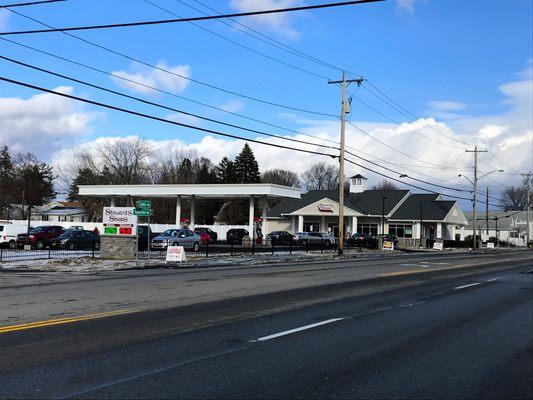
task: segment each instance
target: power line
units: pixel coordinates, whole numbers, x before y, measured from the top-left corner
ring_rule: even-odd
[[[234,112],[217,107],[162,89],[119,75],[70,59],[24,44],[8,39],[0,37],[0,40],[2,40],[45,55],[67,62],[110,77],[118,79],[152,90],[184,100],[217,111],[221,112],[247,120],[299,135],[327,142],[337,145],[339,144],[335,141],[311,135],[292,129]]]
[[[71,99],[124,113],[141,117],[173,125],[192,129],[198,131],[231,138],[241,140],[273,147],[311,154],[325,156],[333,158],[339,158],[336,155],[315,151],[275,144],[253,139],[244,138],[240,136],[219,131],[203,128],[196,126],[166,119],[151,115],[107,104],[64,93],[57,92],[49,89],[0,76],[0,81],[6,82],[32,89]],[[469,200],[468,198],[445,194],[427,189],[419,186],[404,182],[371,169],[346,158],[346,161],[374,173],[405,185],[425,191],[458,199]]]
[[[120,107],[64,93],[59,92],[49,89],[27,83],[0,76],[0,81],[6,82],[32,89],[71,99],[124,113],[141,117],[169,124],[183,127],[215,135],[222,136],[264,145],[274,147],[301,152],[310,154],[327,156],[334,158],[339,158],[336,155],[298,148],[265,142],[254,139],[244,138],[240,136],[223,132],[200,127],[188,124],[170,120]]]
[[[437,167],[443,167],[440,165],[431,163],[415,157],[396,148],[376,138],[372,135],[356,125],[349,121],[347,121],[349,125],[350,125],[360,132],[386,147],[403,155],[407,157],[420,162],[426,164]]]
[[[370,105],[358,97],[351,93],[352,98],[356,98],[354,99],[368,108],[381,116],[390,122],[400,127],[401,123],[389,117],[385,114]],[[428,127],[423,126],[419,128],[414,127],[414,128],[407,130],[424,139],[431,141],[438,144],[451,147],[456,149],[463,150],[465,149],[455,146],[448,143],[441,142],[433,139],[427,136],[421,134],[414,129],[424,129]],[[420,121],[416,120],[415,123],[417,123]],[[447,135],[442,135],[445,136]]]
[[[257,30],[243,23],[236,19],[230,18],[229,20],[235,24],[233,25],[223,20],[219,20],[219,22],[248,36],[288,53],[302,58],[306,60],[341,72],[343,69],[330,63],[317,58],[307,53],[303,52]],[[196,7],[182,0],[175,0],[178,2],[205,15],[209,15],[207,13]],[[205,3],[198,0],[192,0],[196,3],[220,15],[221,12]],[[245,29],[238,28],[240,27]]]
[[[427,192],[452,198],[463,200],[473,200],[470,198],[453,195],[443,193],[435,191],[416,185],[404,182],[398,179],[381,173],[366,167],[358,163],[348,159],[345,159],[347,162],[369,171],[386,178],[391,180],[402,184],[408,186]],[[489,203],[488,204],[495,207],[499,207],[501,206]],[[487,202],[479,201],[480,203],[487,204]]]
[[[44,73],[65,79],[104,91],[113,94],[140,102],[146,104],[176,112],[211,122],[255,133],[262,135],[303,144],[330,149],[331,150],[338,150],[338,148],[286,137],[255,130],[217,120],[181,110],[143,99],[97,85],[75,78],[52,71],[14,59],[0,55],[0,59],[22,66],[36,70]],[[407,178],[433,186],[461,192],[468,192],[470,191],[437,184],[412,177],[406,176]],[[399,175],[406,175],[391,169],[357,155],[349,151],[345,152],[364,161]]]
[[[12,35],[31,34],[57,32],[93,30],[140,26],[146,26],[197,21],[214,20],[218,19],[244,17],[248,16],[263,15],[320,9],[330,8],[368,3],[380,2],[386,0],[354,0],[350,1],[312,5],[255,11],[216,15],[161,20],[143,21],[110,24],[57,28],[34,30],[3,32],[0,35]]]
[[[40,0],[42,1],[37,1],[21,3],[16,3],[10,4],[0,5],[0,8],[17,7],[30,6],[43,4],[61,2],[68,1],[66,0]]]
[[[204,27],[194,22],[189,22],[194,26],[221,39],[229,42],[237,46],[245,49],[253,53],[296,70],[321,79],[328,79],[327,77],[308,70],[289,63],[254,49],[243,44],[226,37],[214,31]],[[177,17],[181,17],[181,16],[166,8],[161,6],[158,4],[149,0],[143,0],[147,3],[169,14]]]
[[[68,36],[100,49],[134,62],[141,64],[148,67],[189,81],[224,93],[229,94],[250,100],[256,102],[279,108],[310,114],[337,118],[337,115],[312,110],[289,106],[271,101],[258,98],[220,87],[216,85],[195,79],[175,72],[128,55],[124,53],[120,52],[70,33],[52,27],[46,23],[15,10],[6,8],[11,12],[22,17],[35,22],[41,25],[49,27]]]
[[[104,91],[113,94],[147,104],[153,106],[182,114],[218,124],[262,135],[303,144],[311,145],[329,149],[335,149],[333,147],[301,140],[260,131],[206,117],[198,114],[192,113],[172,107],[167,106],[114,90],[85,81],[62,74],[14,59],[0,55],[0,59],[22,66],[36,70],[51,75],[65,79]]]

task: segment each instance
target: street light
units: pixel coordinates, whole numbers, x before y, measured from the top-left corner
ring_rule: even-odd
[[[458,177],[463,177],[470,182],[473,186],[473,250],[475,250],[477,246],[477,181],[493,173],[498,172],[505,172],[502,169],[498,170],[494,170],[484,174],[480,177],[477,177],[477,163],[474,172],[474,179],[472,180],[463,174],[459,174]]]

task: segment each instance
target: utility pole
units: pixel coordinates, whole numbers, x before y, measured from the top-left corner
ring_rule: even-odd
[[[328,84],[341,84],[341,120],[340,143],[339,168],[339,207],[338,238],[339,242],[338,251],[339,256],[342,256],[344,251],[344,174],[344,162],[345,140],[346,113],[350,113],[350,102],[347,101],[346,96],[347,88],[349,84],[355,82],[359,87],[364,80],[363,78],[354,79],[346,79],[346,74],[343,70],[342,76],[342,80],[338,81],[329,81]]]
[[[486,218],[485,216],[486,224],[486,229],[487,239],[488,241],[489,235],[489,188],[487,185],[486,192]]]
[[[530,246],[529,245],[531,239],[530,234],[531,225],[530,221],[531,205],[531,185],[533,174],[531,173],[525,175],[527,179],[527,206],[526,210],[527,232],[527,237],[526,246]]]
[[[474,193],[473,194],[473,250],[476,250],[477,244],[477,185],[478,177],[477,175],[478,153],[487,152],[486,148],[482,150],[475,146],[474,150],[465,150],[465,152],[470,153],[474,153],[474,170],[473,189]]]

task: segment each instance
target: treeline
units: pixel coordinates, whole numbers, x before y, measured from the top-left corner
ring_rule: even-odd
[[[12,153],[7,146],[4,146],[0,152],[0,219],[7,219],[12,218],[14,211],[10,204],[22,205],[22,217],[26,216],[24,210],[27,210],[28,205],[37,205],[46,203],[54,199],[57,193],[54,188],[54,182],[55,178],[52,167],[46,163],[40,162],[34,154],[30,153]]]

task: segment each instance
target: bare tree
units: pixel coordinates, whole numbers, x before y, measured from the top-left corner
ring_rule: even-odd
[[[298,187],[300,183],[297,174],[291,171],[280,169],[272,169],[264,172],[261,176],[261,181],[264,183],[269,183],[276,184],[293,187]]]
[[[522,211],[527,209],[528,199],[528,189],[531,194],[532,186],[528,177],[524,177],[521,186],[510,186],[506,188],[503,194],[503,198],[501,202],[502,207],[507,211],[514,210],[518,210]]]
[[[100,145],[97,152],[99,158],[103,165],[107,166],[114,178],[116,184],[132,184],[147,183],[149,176],[149,158],[155,153],[152,147],[146,140],[138,138],[120,138]]]
[[[315,164],[308,170],[304,172],[301,176],[306,190],[334,190],[338,189],[339,183],[339,169],[331,165],[321,162],[319,163]]]
[[[388,180],[384,179],[383,179],[381,183],[377,184],[372,186],[372,190],[398,190],[399,188],[396,184]]]

